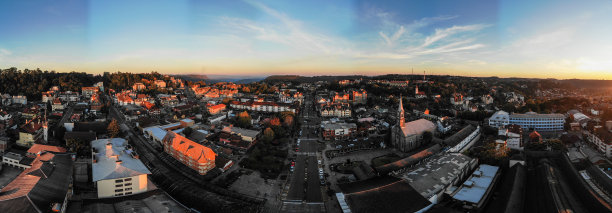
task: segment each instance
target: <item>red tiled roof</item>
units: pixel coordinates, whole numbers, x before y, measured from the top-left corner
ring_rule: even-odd
[[[181,153],[185,156],[188,157],[201,164],[211,162],[209,161],[214,161],[217,154],[211,149],[207,147],[190,140],[181,135],[171,131],[168,131],[167,135],[164,138],[164,143],[169,145],[173,149]]]
[[[34,144],[27,152],[36,154],[40,152],[48,151],[57,152],[66,152],[66,149],[64,148],[55,146],[38,144]]]

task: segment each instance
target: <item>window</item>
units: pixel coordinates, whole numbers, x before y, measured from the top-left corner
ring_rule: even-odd
[[[123,180],[127,181],[131,181],[133,179],[131,178],[127,178]]]
[[[131,183],[126,183],[125,186],[131,186],[133,184]]]
[[[133,193],[131,192],[126,192],[125,195],[129,195]]]
[[[124,185],[122,184],[119,184],[115,185],[115,187],[122,187]]]
[[[119,179],[114,181],[116,182],[114,183],[122,183],[124,181]]]
[[[125,191],[129,191],[133,189],[130,187],[129,188],[125,188]]]
[[[115,194],[115,196],[122,196],[124,194],[122,193],[119,193]]]
[[[115,192],[123,192],[123,189],[116,189]]]

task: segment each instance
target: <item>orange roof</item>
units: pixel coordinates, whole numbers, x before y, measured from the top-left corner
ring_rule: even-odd
[[[181,135],[171,131],[168,131],[166,136],[164,138],[164,142],[169,142],[168,145],[173,149],[181,153],[185,156],[188,157],[201,164],[210,162],[210,161],[214,162],[215,158],[217,155],[213,150],[207,147],[190,140],[186,138]]]
[[[11,182],[2,189],[1,192],[5,192],[13,190],[17,191],[3,196],[0,196],[0,200],[8,200],[24,196],[28,194],[34,187],[37,184],[41,177],[34,175],[30,175],[29,173],[38,169],[40,169],[43,163],[41,160],[49,160],[56,156],[50,153],[45,154],[40,156],[35,159],[32,163],[31,168],[26,169]]]
[[[27,152],[36,154],[37,153],[46,151],[59,152],[66,152],[66,149],[64,148],[55,146],[38,144],[34,144]]]
[[[226,105],[224,104],[217,104],[219,105],[215,105],[208,107],[211,109],[221,109],[226,107]]]

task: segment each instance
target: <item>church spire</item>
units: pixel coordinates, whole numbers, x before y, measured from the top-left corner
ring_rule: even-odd
[[[398,110],[398,123],[400,127],[404,127],[405,125],[404,110],[402,102],[402,96],[400,96],[400,100]]]

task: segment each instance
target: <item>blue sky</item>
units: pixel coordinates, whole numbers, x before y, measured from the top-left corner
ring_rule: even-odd
[[[52,69],[59,71],[82,71],[94,73],[109,71],[181,73],[240,75],[298,74],[305,75],[410,73],[413,68],[417,73],[450,74],[475,76],[585,78],[612,79],[612,26],[608,23],[612,18],[612,0],[569,1],[518,1],[502,0],[496,1],[474,0],[456,1],[446,0],[420,1],[274,1],[256,0],[234,1],[190,1],[186,0],[164,1],[67,1],[34,0],[30,1],[0,1],[0,66],[7,67]]]

